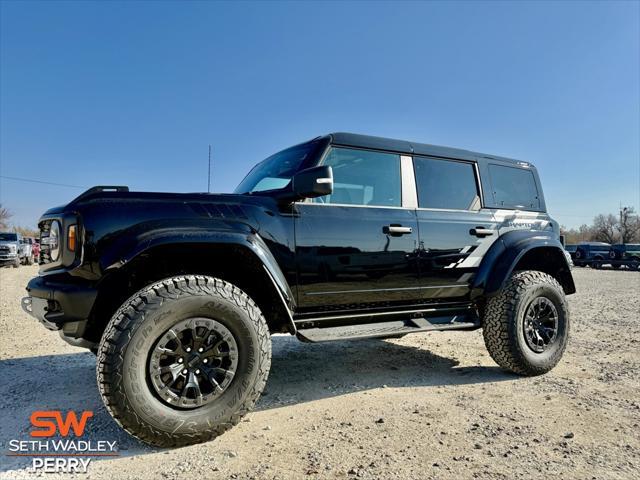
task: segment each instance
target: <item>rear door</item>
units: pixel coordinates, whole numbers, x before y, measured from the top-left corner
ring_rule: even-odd
[[[482,208],[481,199],[481,191],[477,166],[475,162],[422,156],[413,156],[413,165],[415,173],[418,206],[417,211],[420,242],[419,260],[422,300],[463,300],[469,295],[471,283],[483,257],[489,248],[499,238],[498,225],[491,209]]]
[[[418,230],[415,208],[403,204],[402,191],[403,177],[408,171],[400,166],[407,163],[398,154],[342,147],[332,147],[321,162],[333,168],[334,190],[332,194],[296,204],[297,216],[295,223],[296,257],[298,268],[298,306],[302,311],[337,310],[349,310],[399,305],[410,303],[420,296],[416,259],[418,244]]]

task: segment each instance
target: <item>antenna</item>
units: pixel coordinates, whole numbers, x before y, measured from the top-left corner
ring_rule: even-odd
[[[208,155],[208,185],[207,192],[210,193],[211,191],[211,155],[212,149],[211,144],[209,144]]]

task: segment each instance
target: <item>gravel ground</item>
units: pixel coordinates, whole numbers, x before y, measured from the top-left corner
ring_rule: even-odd
[[[484,347],[480,331],[419,334],[393,340],[308,345],[286,336],[273,337],[273,366],[265,393],[255,410],[236,427],[210,443],[165,451],[145,446],[121,431],[102,406],[95,383],[95,356],[68,345],[20,310],[19,302],[28,279],[36,274],[36,266],[0,270],[0,414],[0,441],[5,454],[9,439],[29,440],[31,411],[56,409],[94,410],[86,439],[118,441],[120,457],[92,460],[87,478],[135,479],[220,478],[250,479],[325,478],[435,478],[442,479],[585,478],[627,479],[640,477],[640,276],[638,272],[580,269],[573,271],[579,293],[570,297],[572,337],[562,362],[549,375],[524,379],[501,371],[491,360]],[[0,478],[29,478],[35,476],[25,472],[26,458],[0,456]]]

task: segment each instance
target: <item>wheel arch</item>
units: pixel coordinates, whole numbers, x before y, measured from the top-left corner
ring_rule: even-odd
[[[199,274],[217,277],[234,284],[247,293],[258,304],[266,319],[271,332],[296,332],[291,313],[295,308],[295,300],[285,276],[263,239],[257,233],[219,232],[202,232],[194,235],[170,234],[156,237],[142,248],[138,246],[132,251],[121,256],[122,260],[112,263],[105,271],[104,276],[98,285],[98,293],[90,315],[85,337],[97,342],[110,318],[124,301],[140,289],[158,280],[184,274]]]
[[[483,296],[491,296],[498,292],[514,271],[521,270],[538,270],[549,274],[558,281],[567,295],[575,293],[576,289],[570,269],[559,240],[552,233],[531,231],[513,231],[505,233],[494,244],[484,257],[481,263],[473,283],[471,297],[477,299]]]

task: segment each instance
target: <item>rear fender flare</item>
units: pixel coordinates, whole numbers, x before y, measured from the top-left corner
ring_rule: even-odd
[[[504,234],[496,241],[485,255],[479,267],[473,282],[471,292],[471,299],[474,300],[482,296],[491,296],[497,293],[516,268],[518,264],[526,254],[534,250],[552,255],[554,266],[557,271],[555,275],[567,295],[575,292],[575,285],[560,240],[551,232],[523,230],[514,230]]]

